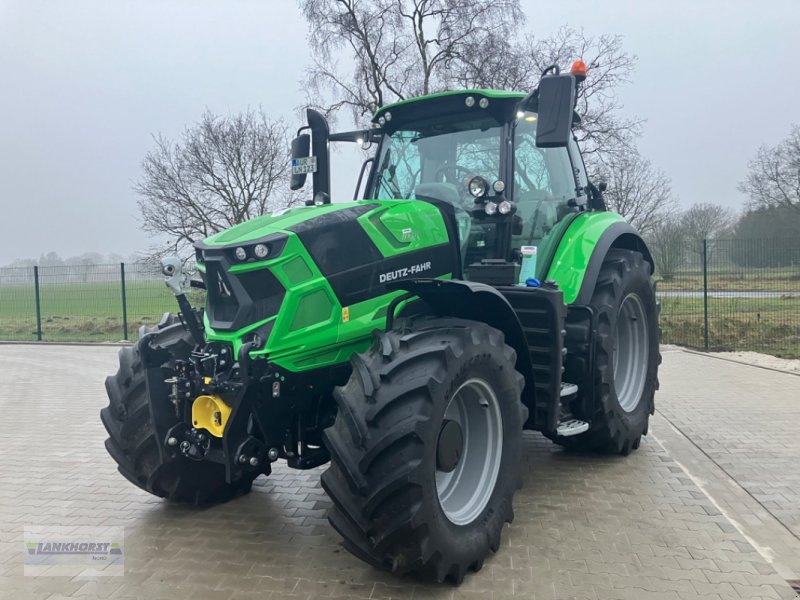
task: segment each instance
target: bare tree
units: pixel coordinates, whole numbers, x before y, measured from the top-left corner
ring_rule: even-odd
[[[291,198],[288,191],[289,151],[286,127],[282,121],[271,121],[260,111],[249,110],[236,115],[223,117],[208,112],[194,125],[185,131],[180,141],[173,142],[159,135],[154,138],[156,146],[143,160],[143,175],[133,188],[140,196],[138,203],[142,218],[142,229],[151,234],[169,238],[169,250],[178,252],[192,243],[229,227],[288,204]]]
[[[310,100],[316,105],[320,97],[330,93],[339,100],[326,107],[330,112],[349,105],[356,120],[391,102],[444,89],[447,72],[454,68],[467,49],[488,40],[512,35],[516,23],[525,19],[517,0],[495,0],[488,2],[473,0],[375,0],[368,2],[357,0],[299,0],[299,5],[310,27],[309,41],[314,55],[314,65],[309,71],[308,84],[316,96]],[[352,59],[352,70],[342,72],[332,59],[344,49]]]
[[[736,219],[734,212],[730,209],[717,204],[709,203],[695,203],[681,215],[680,223],[684,233],[687,250],[695,254],[695,259],[700,260],[705,252],[705,257],[708,262],[719,245],[718,241],[725,237],[732,237]],[[705,250],[703,245],[705,239]]]
[[[788,137],[774,147],[762,146],[749,164],[749,172],[745,180],[739,184],[739,190],[749,196],[752,208],[786,207],[800,211],[800,126],[793,125]]]
[[[685,251],[686,237],[680,219],[672,219],[659,222],[648,235],[648,244],[655,263],[656,275],[666,280],[673,279],[678,270],[685,264],[686,255]]]
[[[309,39],[315,63],[308,73],[309,101],[331,114],[344,107],[349,107],[357,123],[382,105],[415,96],[459,88],[492,88],[528,91],[534,88],[543,69],[553,63],[565,67],[580,57],[588,64],[589,76],[580,89],[578,104],[581,121],[576,131],[589,163],[590,172],[606,157],[624,154],[632,145],[632,139],[640,130],[641,120],[620,117],[616,88],[629,80],[637,58],[623,51],[621,36],[588,36],[581,30],[563,27],[553,37],[540,39],[520,33],[525,21],[519,0],[375,0],[371,2],[356,0],[298,0],[309,27]],[[346,56],[344,70],[333,59],[337,56]],[[324,104],[327,97],[337,98],[333,103]]]
[[[731,234],[735,221],[735,214],[731,209],[717,204],[709,203],[695,203],[683,213],[681,220],[686,238],[692,240],[713,240]]]
[[[635,151],[631,151],[627,154],[610,157],[609,165],[603,165],[598,174],[599,178],[607,182],[608,188],[604,195],[607,206],[623,216],[645,236],[649,235],[664,222],[674,218],[677,206],[671,195],[670,181],[663,172],[653,168],[649,160],[642,157]]]

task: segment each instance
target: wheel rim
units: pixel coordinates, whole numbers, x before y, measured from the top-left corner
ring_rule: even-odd
[[[459,440],[459,435],[453,433],[452,423],[459,425],[462,445],[456,464],[440,464],[438,458],[435,476],[438,500],[446,517],[456,525],[466,525],[477,519],[486,507],[493,493],[500,468],[503,444],[502,418],[497,397],[488,383],[481,379],[473,378],[466,381],[456,390],[446,408],[442,430],[437,443],[437,458],[443,454],[452,456],[452,448],[442,451],[441,444]]]
[[[640,402],[645,386],[649,356],[649,334],[646,315],[643,304],[638,295],[631,293],[623,299],[617,320],[616,335],[613,357],[614,385],[620,407],[626,412],[632,412]]]

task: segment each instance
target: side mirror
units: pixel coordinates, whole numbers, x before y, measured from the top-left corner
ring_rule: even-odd
[[[309,134],[303,133],[294,138],[291,144],[291,165],[292,171],[290,185],[290,190],[297,190],[303,187],[305,184],[308,172],[312,173],[316,171],[316,158],[310,156],[311,137]]]
[[[318,204],[330,204],[330,191],[329,142],[330,133],[328,123],[324,115],[318,111],[308,108],[306,112],[308,125],[312,136],[312,149],[313,169],[308,172],[313,172],[313,203]]]
[[[544,75],[540,80],[538,88],[538,120],[536,134],[536,146],[542,148],[550,148],[567,147],[572,133],[572,123],[575,100],[576,81],[572,74]]]

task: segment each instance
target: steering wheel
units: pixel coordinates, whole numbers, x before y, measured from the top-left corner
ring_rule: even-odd
[[[469,177],[475,175],[474,172],[462,166],[456,164],[452,165],[445,164],[437,169],[434,174],[434,180],[438,181],[440,177],[443,182],[449,182],[459,186],[458,184],[461,183],[463,188],[464,180]],[[459,172],[463,173],[465,177],[459,178],[458,174]],[[455,177],[452,179],[447,175],[451,172]]]
[[[452,184],[455,186],[460,198],[466,207],[472,206],[474,199],[469,192],[467,184],[468,180],[476,174],[473,171],[465,167],[456,164],[452,165],[445,164],[437,169],[434,174],[434,180]],[[459,178],[459,174],[464,175]]]

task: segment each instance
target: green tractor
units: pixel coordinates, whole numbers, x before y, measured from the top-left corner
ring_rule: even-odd
[[[458,583],[500,545],[502,527],[513,519],[512,497],[521,485],[522,431],[535,429],[565,448],[625,455],[638,447],[653,412],[660,357],[652,256],[636,230],[604,206],[601,187],[589,182],[573,132],[576,92],[585,74],[579,66],[566,74],[551,66],[531,94],[484,90],[445,92],[380,107],[367,130],[332,134],[324,117],[312,109],[292,145],[292,189],[300,189],[312,173],[314,193],[305,205],[258,217],[196,243],[196,267],[203,279],[191,282],[178,259],[165,259],[162,271],[181,308],[121,351],[119,371],[105,381],[110,401],[100,414],[110,436],[105,445],[124,476],[140,488],[166,499],[203,504],[225,501],[250,490],[255,477],[271,474],[271,463],[282,458],[291,468],[308,469],[330,463],[320,479],[333,504],[328,518],[350,552],[378,568]],[[329,145],[333,141],[375,146],[374,155],[363,163],[354,202],[330,203]],[[206,288],[206,308],[193,309],[184,294],[190,285]]]

